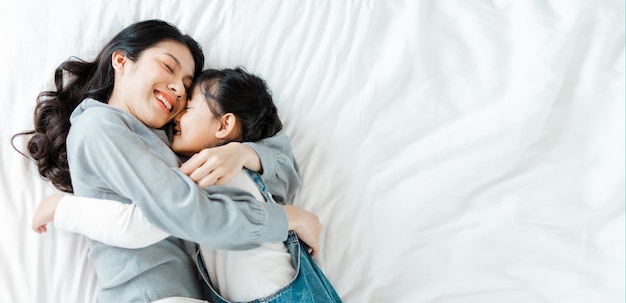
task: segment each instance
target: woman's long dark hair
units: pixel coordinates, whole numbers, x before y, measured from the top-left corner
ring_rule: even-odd
[[[20,133],[13,136],[12,143],[16,136],[32,135],[27,144],[27,154],[36,161],[39,173],[44,179],[51,181],[56,188],[64,192],[73,193],[67,157],[66,142],[70,126],[69,118],[74,109],[86,98],[92,98],[101,102],[107,103],[114,87],[114,71],[111,61],[112,55],[115,51],[122,50],[130,60],[136,61],[144,50],[166,40],[180,42],[188,47],[193,57],[195,64],[195,76],[201,72],[204,64],[204,58],[201,47],[194,39],[187,35],[183,35],[176,27],[162,20],[148,20],[133,24],[122,30],[107,44],[93,61],[86,61],[73,57],[65,61],[54,72],[54,83],[56,90],[46,91],[39,94],[34,114],[34,130]]]
[[[248,142],[258,141],[276,135],[282,128],[282,123],[279,117],[269,88],[263,79],[246,71],[242,67],[232,69],[209,69],[200,74],[192,86],[191,91],[198,87],[203,94],[213,114],[218,118],[227,113],[233,113],[237,118],[241,131],[241,141]]]

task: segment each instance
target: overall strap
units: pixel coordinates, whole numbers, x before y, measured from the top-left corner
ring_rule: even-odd
[[[257,173],[253,171],[246,169],[245,170],[257,186],[265,198],[268,203],[277,203],[272,197],[272,196],[268,191],[266,186],[262,180],[261,176]]]

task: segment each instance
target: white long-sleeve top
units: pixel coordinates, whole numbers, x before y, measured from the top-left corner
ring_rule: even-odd
[[[210,278],[214,288],[225,298],[232,301],[248,301],[270,295],[288,284],[294,278],[295,270],[292,265],[290,255],[282,242],[270,242],[251,250],[238,251],[218,250],[207,247],[201,245],[201,252]],[[60,230],[79,233],[97,241],[110,245],[132,249],[145,247],[160,241],[170,236],[154,225],[150,224],[139,208],[134,204],[125,204],[114,201],[72,196],[65,196],[58,204],[55,215],[55,227]],[[265,197],[243,169],[227,185],[250,192],[258,201],[265,201]]]

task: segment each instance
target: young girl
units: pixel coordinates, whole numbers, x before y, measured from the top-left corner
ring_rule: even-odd
[[[54,78],[55,90],[44,92],[39,96],[34,115],[35,130],[23,134],[32,135],[28,143],[28,154],[36,161],[40,174],[61,190],[79,196],[114,200],[118,203],[135,203],[149,221],[172,236],[146,247],[135,249],[125,249],[90,240],[88,256],[94,267],[99,283],[98,302],[149,302],[170,297],[203,298],[202,286],[197,277],[197,270],[184,239],[220,249],[251,249],[264,243],[286,240],[289,230],[295,230],[305,242],[317,243],[316,229],[320,226],[316,216],[294,206],[260,203],[248,193],[221,186],[201,188],[190,178],[179,170],[180,161],[169,147],[169,139],[163,129],[186,105],[187,91],[205,63],[198,43],[170,24],[159,20],[149,20],[136,23],[124,29],[109,41],[92,62],[73,58],[64,62],[56,69]],[[238,142],[220,148],[236,145],[245,151],[232,155],[236,159],[252,159],[257,168],[261,162],[264,178],[274,194],[287,198],[299,182],[286,136],[278,136],[255,147],[254,151]]]
[[[256,249],[244,251],[216,250],[201,244],[197,261],[199,269],[211,290],[213,300],[217,302],[234,301],[250,301],[263,298],[263,302],[340,302],[339,296],[292,232],[286,242],[266,243]],[[172,148],[176,152],[185,156],[190,156],[204,149],[234,141],[256,141],[273,136],[283,128],[265,81],[239,68],[219,70],[208,70],[199,75],[192,88],[192,97],[183,113],[176,115]],[[112,201],[81,198],[68,196],[62,199],[56,208],[55,223],[58,229],[81,233],[95,240],[118,246],[129,248],[145,247],[169,236],[149,223],[134,204],[122,204]],[[243,169],[227,185],[239,188],[253,194],[257,200],[267,203],[275,203],[258,174]],[[43,214],[38,210],[33,221],[35,230],[45,231],[45,225],[39,222],[41,217],[54,217],[49,214]],[[43,207],[50,212],[55,207]],[[116,222],[112,225],[106,225],[110,222]]]

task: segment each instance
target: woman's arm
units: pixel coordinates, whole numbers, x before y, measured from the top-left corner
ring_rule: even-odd
[[[282,204],[291,203],[297,189],[301,183],[298,166],[292,151],[289,139],[285,134],[278,134],[272,137],[256,142],[237,143],[233,142],[222,146],[206,149],[193,156],[181,166],[181,171],[203,186],[208,186],[214,184],[223,184],[227,182],[243,167],[260,173],[263,180],[276,201]]]
[[[270,193],[277,202],[283,204],[291,204],[297,190],[301,183],[299,168],[293,153],[289,137],[281,133],[272,137],[256,142],[249,142],[245,143],[255,151],[256,155],[253,159],[259,158],[262,168],[259,172]]]
[[[148,146],[144,138],[155,135],[149,129],[133,126],[131,121],[124,120],[119,114],[105,108],[92,107],[82,113],[79,119],[74,119],[67,143],[68,155],[73,184],[77,195],[100,197],[107,192],[113,192],[122,197],[137,204],[149,221],[167,233],[177,237],[197,242],[206,246],[223,249],[247,249],[259,246],[265,242],[283,241],[286,237],[288,226],[286,211],[279,205],[258,202],[250,194],[243,191],[221,186],[213,186],[202,190],[176,167],[172,167],[175,157],[166,146]],[[100,194],[93,196],[93,191]]]
[[[35,231],[41,233],[46,231],[45,224],[54,221],[56,229],[71,232],[82,234],[93,240],[109,245],[131,249],[145,247],[165,239],[168,235],[149,222],[135,204],[126,204],[115,201],[90,198],[67,195],[54,195],[43,198],[34,213],[32,226]]]
[[[181,171],[200,184],[207,186],[216,182],[220,184],[228,182],[243,166],[257,172],[262,169],[261,177],[276,202],[283,204],[291,204],[295,191],[301,183],[298,166],[293,155],[289,138],[283,134],[278,134],[272,137],[253,143],[248,142],[244,144],[234,142],[218,147],[205,149],[192,157],[181,166]],[[294,206],[283,205],[288,219],[288,228],[295,231],[298,235],[312,250],[314,256],[319,249],[319,235],[323,226],[319,223],[319,218],[311,213]]]

